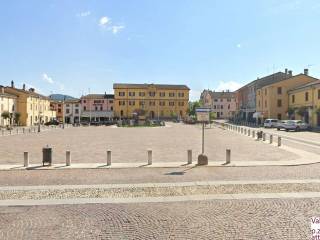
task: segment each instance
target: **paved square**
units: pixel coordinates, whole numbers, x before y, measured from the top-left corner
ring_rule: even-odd
[[[193,159],[196,160],[197,156],[201,151],[201,126],[197,125],[188,125],[173,123],[167,123],[167,127],[143,128],[117,128],[113,126],[87,127],[73,127],[62,130],[58,129],[46,132],[12,136],[0,137],[0,164],[23,164],[23,151],[29,151],[30,164],[40,164],[42,160],[42,147],[48,145],[53,147],[53,159],[54,163],[65,163],[65,150],[71,150],[73,163],[106,163],[106,149],[112,149],[112,162],[147,162],[147,149],[153,149],[153,162],[187,162],[187,149],[193,149]],[[290,160],[298,158],[298,156],[282,149],[255,141],[254,139],[215,127],[205,129],[205,152],[208,156],[210,161],[225,161],[225,154],[226,148],[232,149],[232,161],[268,160],[272,161],[283,160]]]

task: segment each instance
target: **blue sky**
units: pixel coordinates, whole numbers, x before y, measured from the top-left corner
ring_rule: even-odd
[[[29,0],[1,1],[0,30],[0,84],[8,86],[13,79],[18,87],[23,83],[34,87],[44,94],[63,93],[78,97],[89,92],[96,93],[112,92],[112,83],[117,82],[186,84],[192,89],[191,96],[193,100],[198,98],[201,91],[205,88],[220,90],[227,89],[234,90],[240,86],[259,77],[287,68],[292,69],[294,74],[302,72],[304,68],[308,67],[312,76],[320,77],[320,2],[316,0],[228,0],[114,0],[87,1],[75,0]]]

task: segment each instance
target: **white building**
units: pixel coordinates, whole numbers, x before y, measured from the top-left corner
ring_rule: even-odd
[[[81,111],[81,107],[80,100],[78,99],[69,99],[64,101],[64,113],[65,123],[69,123],[72,124],[76,123],[80,123]]]
[[[0,126],[4,127],[5,126],[9,125],[14,124],[15,113],[16,111],[16,106],[17,96],[10,94],[4,92],[4,87],[0,86]],[[4,112],[8,112],[9,114],[9,118],[3,118],[2,115]]]

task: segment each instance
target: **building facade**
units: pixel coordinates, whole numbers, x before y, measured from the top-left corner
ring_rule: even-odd
[[[15,123],[17,124],[19,123],[17,119],[15,119],[16,107],[17,96],[15,95],[9,94],[4,91],[5,90],[3,86],[0,86],[0,125],[1,127],[10,126]],[[3,117],[2,114],[7,112],[9,117]]]
[[[115,97],[114,114],[116,118],[133,118],[136,114],[143,115],[151,119],[184,118],[187,114],[189,98],[189,88],[184,85],[175,85],[153,84],[115,84],[113,85]]]
[[[56,120],[62,123],[64,120],[64,103],[61,101],[54,100],[50,100],[50,109],[51,111],[55,111],[56,113]]]
[[[289,102],[288,91],[299,86],[315,81],[316,79],[307,75],[307,70],[305,70],[305,73],[290,77],[273,83],[267,84],[263,84],[257,89],[256,98],[257,114],[261,122],[265,119],[269,118],[276,119],[288,119],[289,115],[288,112],[289,106]]]
[[[302,120],[309,124],[315,128],[320,128],[320,79],[307,84],[302,85],[292,89],[288,92],[289,96],[289,118],[292,119]]]
[[[90,94],[81,97],[81,121],[88,121],[90,122],[95,121],[97,122],[102,121],[109,120],[113,118],[114,104],[114,95],[112,94],[108,94],[104,93],[106,94]]]
[[[4,89],[5,93],[11,94],[17,96],[16,106],[16,111],[20,113],[20,124],[23,126],[30,126],[35,125],[42,124],[56,118],[56,112],[50,109],[50,99],[47,97],[42,95],[35,92],[35,89],[31,88],[28,91],[25,87],[25,85],[23,85],[22,89],[19,89],[14,86],[13,80],[10,87],[5,87]]]
[[[204,90],[201,95],[200,99],[204,107],[209,107],[218,119],[229,119],[234,117],[236,110],[236,98],[234,93],[232,92],[226,91],[220,92],[216,92],[209,90]]]
[[[81,103],[80,99],[69,99],[64,101],[64,122],[67,123],[73,124],[76,123],[80,123],[81,113]]]

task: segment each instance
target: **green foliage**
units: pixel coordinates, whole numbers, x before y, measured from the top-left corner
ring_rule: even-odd
[[[210,112],[209,118],[210,116],[210,121],[216,119],[217,117],[215,112]]]
[[[8,111],[4,111],[1,115],[1,117],[5,119],[5,120],[9,118],[10,118],[10,113]]]
[[[16,123],[18,124],[20,119],[21,115],[19,112],[15,112],[15,114],[14,118]]]
[[[294,114],[295,112],[295,108],[291,107],[289,107],[288,110],[288,115],[290,116]]]
[[[299,107],[297,111],[297,114],[302,117],[306,114],[307,110],[308,109],[304,106],[300,107]]]
[[[202,107],[201,106],[202,102],[200,101],[197,101],[193,102],[189,102],[189,107],[187,113],[192,116],[195,116],[196,114],[196,108]]]

